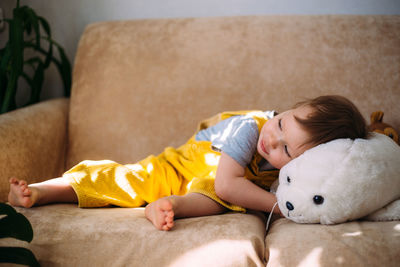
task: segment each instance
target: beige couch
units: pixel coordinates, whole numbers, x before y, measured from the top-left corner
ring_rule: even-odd
[[[384,120],[400,130],[400,16],[257,16],[218,18],[145,20],[96,23],[88,26],[81,39],[75,61],[71,99],[60,99],[48,101],[0,116],[0,197],[5,202],[8,189],[8,177],[15,176],[34,182],[58,176],[83,159],[110,159],[123,163],[132,163],[150,154],[158,154],[165,146],[179,146],[191,136],[200,120],[224,110],[255,109],[272,109],[283,111],[299,100],[324,94],[341,94],[353,100],[368,120],[371,112],[382,109],[385,113]],[[174,229],[169,232],[157,231],[144,216],[143,208],[129,209],[116,208],[80,209],[75,205],[57,204],[49,206],[18,210],[27,216],[32,223],[35,236],[31,245],[9,239],[0,239],[0,245],[8,244],[30,247],[43,266],[264,266],[398,266],[400,259],[400,222],[370,222],[360,221],[331,226],[297,224],[282,218],[274,221],[268,233],[265,232],[266,216],[258,211],[245,214],[230,213],[222,215],[178,220]]]

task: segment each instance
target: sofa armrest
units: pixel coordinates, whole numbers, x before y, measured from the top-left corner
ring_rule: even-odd
[[[10,177],[16,177],[27,180],[29,183],[41,181],[50,178],[59,176],[64,171],[67,142],[67,126],[69,107],[69,99],[62,98],[43,102],[7,113],[0,116],[0,145],[1,149],[0,158],[0,201],[6,201],[9,189],[9,185],[8,181]]]

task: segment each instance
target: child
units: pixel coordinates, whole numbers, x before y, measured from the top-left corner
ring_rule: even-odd
[[[244,212],[246,208],[270,212],[277,198],[268,191],[273,181],[277,179],[279,169],[311,147],[339,138],[366,138],[368,133],[365,120],[352,102],[342,96],[322,96],[314,99],[298,103],[292,109],[277,115],[273,112],[250,112],[222,113],[219,118],[221,121],[210,127],[210,121],[201,124],[201,129],[187,143],[177,149],[169,147],[156,157],[150,156],[136,164],[123,165],[110,161],[83,161],[64,174],[61,178],[56,178],[40,183],[27,185],[26,181],[10,178],[10,191],[8,199],[11,204],[28,208],[34,205],[40,205],[57,202],[78,202],[80,207],[98,207],[110,205],[125,207],[138,207],[149,203],[145,209],[145,216],[160,230],[169,230],[173,228],[175,218],[199,216],[219,214],[229,210]],[[280,214],[279,207],[275,212]]]

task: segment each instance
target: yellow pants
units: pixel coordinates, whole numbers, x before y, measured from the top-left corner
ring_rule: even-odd
[[[67,178],[77,194],[80,207],[101,207],[111,205],[123,207],[139,207],[163,197],[173,195],[183,195],[189,192],[195,192],[208,196],[229,209],[236,211],[245,211],[244,208],[227,203],[218,198],[214,189],[214,181],[220,153],[212,150],[210,141],[196,141],[193,136],[187,143],[177,149],[170,147],[166,148],[163,153],[157,156],[152,155],[137,163],[124,165],[111,161],[83,161],[65,173],[63,177]]]

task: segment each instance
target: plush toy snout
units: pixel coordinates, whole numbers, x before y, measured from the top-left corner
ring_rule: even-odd
[[[290,211],[294,210],[294,208],[293,204],[292,204],[288,201],[287,200],[286,205],[287,209]]]
[[[376,211],[400,198],[400,147],[385,135],[375,133],[368,139],[358,139],[354,140],[346,139],[339,139],[320,145],[309,150],[283,167],[280,172],[279,185],[276,193],[280,210],[287,218],[300,223],[312,223],[333,224],[361,218]],[[399,205],[391,205],[398,210],[391,210],[392,218],[400,218]]]
[[[313,200],[314,204],[319,205],[323,204],[324,198],[322,196],[316,195],[313,198]],[[294,207],[292,203],[288,201],[286,202],[286,206],[289,211],[293,211],[294,209]]]

